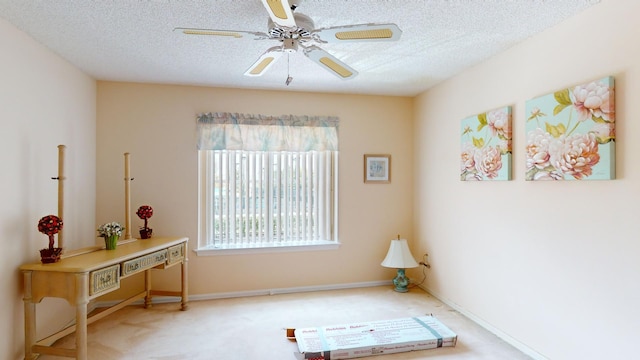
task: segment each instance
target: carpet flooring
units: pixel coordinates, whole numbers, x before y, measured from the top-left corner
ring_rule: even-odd
[[[385,355],[373,356],[360,359],[393,360],[438,359],[469,359],[514,360],[530,358],[419,288],[413,288],[407,293],[397,293],[389,286],[374,287],[211,300],[190,301],[188,311],[179,311],[179,305],[175,303],[156,304],[147,310],[139,305],[128,306],[90,325],[88,329],[88,356],[93,360],[151,359],[156,360],[239,360],[252,359],[295,360],[294,353],[298,350],[296,342],[286,339],[285,327],[301,328],[419,316],[432,314],[458,335],[457,346]],[[55,343],[56,347],[75,348],[75,337],[71,334]],[[40,360],[69,359],[55,356],[42,355]]]

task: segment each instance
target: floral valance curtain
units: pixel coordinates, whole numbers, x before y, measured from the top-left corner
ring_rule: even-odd
[[[277,117],[271,116],[230,113],[205,113],[197,116],[197,124],[198,150],[233,150],[266,151],[338,151],[338,138],[337,134],[339,121],[337,117],[300,116],[286,115]]]

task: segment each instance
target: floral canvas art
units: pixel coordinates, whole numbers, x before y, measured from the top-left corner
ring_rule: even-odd
[[[466,118],[462,120],[461,132],[462,140],[460,171],[460,180],[465,181],[494,180],[511,180],[512,133],[511,120],[512,122],[511,107],[507,106]]]
[[[602,79],[564,89],[527,101],[526,106],[526,133],[527,137],[526,152],[526,180],[599,180],[615,178],[615,134],[614,81],[613,77],[607,77]]]

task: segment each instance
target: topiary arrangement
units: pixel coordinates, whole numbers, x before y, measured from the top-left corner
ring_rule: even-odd
[[[136,213],[140,219],[144,219],[144,226],[140,228],[140,235],[142,239],[147,239],[151,237],[152,233],[152,229],[148,227],[148,219],[152,217],[153,213],[153,208],[148,205],[143,205],[138,208]]]
[[[54,247],[55,242],[54,235],[58,233],[63,227],[62,219],[54,215],[48,215],[41,218],[38,223],[38,230],[49,237],[49,244],[48,248],[42,249],[40,251],[42,263],[54,263],[59,261],[62,252],[62,248]]]

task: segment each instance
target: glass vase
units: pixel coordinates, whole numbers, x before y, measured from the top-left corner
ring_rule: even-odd
[[[105,240],[105,246],[106,250],[115,250],[117,245],[117,243],[119,236],[117,235],[113,235],[104,238]]]

